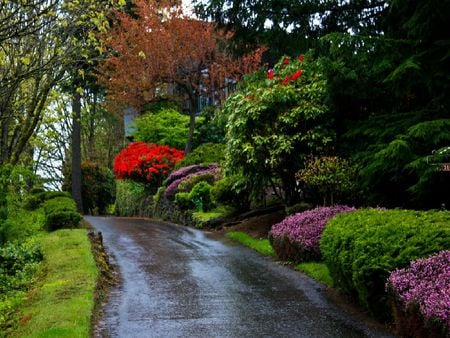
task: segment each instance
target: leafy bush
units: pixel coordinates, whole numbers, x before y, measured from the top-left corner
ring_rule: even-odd
[[[180,178],[173,180],[168,185],[164,195],[167,199],[172,200],[179,191],[179,185],[183,182],[189,180],[194,176],[205,175],[209,174],[214,176],[216,181],[220,176],[221,170],[217,164],[212,164],[205,169],[201,170],[196,166],[189,166],[187,170],[181,170],[185,168],[179,169],[176,173],[175,177],[180,177]],[[187,172],[191,172],[186,175]],[[186,174],[183,176],[180,174]],[[168,178],[171,179],[171,177]]]
[[[204,143],[195,149],[176,165],[179,168],[195,164],[204,164],[221,163],[225,158],[224,151],[225,145],[216,143]]]
[[[412,262],[409,267],[393,271],[390,275],[386,284],[386,288],[388,293],[392,294],[394,303],[400,303],[402,312],[413,314],[418,310],[424,320],[422,320],[422,330],[426,330],[426,327],[433,327],[434,321],[438,321],[444,327],[444,331],[450,332],[450,251],[446,250],[424,259],[419,259]],[[410,326],[396,317],[396,324],[397,328],[410,328]],[[409,319],[417,322],[416,316],[411,315]],[[394,313],[399,312],[394,308]]]
[[[180,112],[173,108],[167,107],[160,107],[159,109],[151,111],[135,119],[135,125],[136,129],[134,133],[134,139],[137,141],[165,145],[179,149],[184,149],[186,144],[189,126],[189,117],[186,115],[182,115]]]
[[[95,214],[105,214],[108,206],[114,202],[115,190],[115,184],[114,175],[109,168],[100,167],[97,163],[90,161],[84,161],[81,163],[82,183],[81,191],[83,208],[86,213]],[[71,186],[72,182],[71,171],[68,171],[65,175],[64,179],[63,190],[71,191]]]
[[[77,211],[76,205],[74,200],[70,198],[66,197],[57,197],[47,201],[43,205],[45,217],[45,221],[44,225],[47,231],[52,231],[63,228],[70,228],[77,227],[81,219],[81,215]]]
[[[209,173],[206,173],[193,175],[187,178],[181,182],[178,186],[178,191],[181,192],[190,192],[196,184],[203,181],[209,183],[207,184],[213,185],[216,180],[215,174],[207,172]]]
[[[347,160],[339,158],[335,156],[326,156],[314,159],[307,162],[305,168],[301,169],[296,175],[297,179],[305,184],[307,189],[313,193],[319,195],[323,201],[323,205],[334,205],[336,200],[341,200],[354,189],[354,184],[356,172]]]
[[[211,195],[214,201],[218,203],[231,206],[235,208],[240,211],[249,209],[250,205],[250,189],[245,178],[239,175],[233,175],[227,176],[216,182],[211,190]]]
[[[137,216],[143,214],[143,209],[147,207],[146,204],[146,199],[148,196],[144,185],[130,180],[118,180],[116,183],[116,192],[115,211],[116,215],[121,216]],[[150,200],[149,207],[151,206]]]
[[[211,185],[204,181],[201,181],[194,186],[189,194],[189,199],[194,203],[196,211],[206,211],[210,210],[213,206],[213,202],[212,202],[210,193],[211,189]]]
[[[68,192],[56,191],[42,191],[32,194],[28,195],[24,200],[22,207],[26,210],[34,210],[40,207],[45,201],[50,200],[54,198],[60,197],[64,197],[71,198],[70,194]]]
[[[162,145],[149,144],[138,142],[129,144],[127,148],[122,150],[120,154],[116,156],[114,163],[114,172],[117,179],[129,179],[144,184],[152,189],[156,192],[157,187],[159,187],[167,176],[173,169],[176,164],[184,157],[184,151]]]
[[[192,200],[191,201],[190,194],[187,192],[180,192],[175,195],[175,203],[183,210],[193,209],[195,206]]]
[[[339,215],[330,220],[322,236],[320,247],[323,256],[337,287],[354,297],[373,314],[381,318],[387,319],[388,310],[385,284],[390,272],[398,268],[404,268],[413,260],[424,257],[448,248],[450,241],[450,212],[440,211],[429,211],[425,212],[406,210],[390,210],[368,209]]]
[[[346,206],[334,206],[332,207],[320,207],[310,210],[298,213],[287,217],[279,223],[273,225],[269,234],[269,239],[277,255],[280,259],[300,262],[314,260],[318,260],[322,258],[320,253],[319,242],[326,224],[329,220],[338,214],[355,210],[356,209]]]

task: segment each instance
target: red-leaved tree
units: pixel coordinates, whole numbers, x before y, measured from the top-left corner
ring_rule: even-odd
[[[226,93],[224,89],[230,82],[240,79],[243,74],[255,71],[259,66],[262,53],[265,49],[261,48],[252,53],[241,58],[234,58],[224,50],[231,35],[217,30],[214,24],[186,17],[181,7],[174,5],[175,1],[161,0],[136,0],[132,15],[122,11],[114,13],[115,20],[109,32],[102,37],[103,43],[111,52],[99,68],[101,83],[106,87],[108,98],[113,106],[123,108],[131,105],[139,110],[143,104],[150,102],[161,95],[183,102],[189,102],[190,127],[186,149],[187,154],[191,149],[198,103],[199,95],[212,97],[216,101],[224,100]]]
[[[114,163],[114,172],[117,179],[128,179],[142,183],[154,190],[156,189],[173,169],[178,162],[183,159],[185,152],[168,146],[162,145],[149,144],[140,142],[134,142],[120,152],[116,157]]]

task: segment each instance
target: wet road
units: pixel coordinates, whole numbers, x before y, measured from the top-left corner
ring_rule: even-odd
[[[98,231],[102,231],[105,247],[120,270],[122,284],[113,291],[105,308],[105,317],[98,325],[95,335],[101,337],[287,337],[388,337],[383,333],[374,330],[340,312],[327,301],[321,285],[298,273],[239,245],[216,239],[214,235],[184,227],[140,219],[86,217],[87,221]]]

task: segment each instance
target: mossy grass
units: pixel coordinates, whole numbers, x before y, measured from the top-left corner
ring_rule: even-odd
[[[325,263],[321,262],[307,262],[298,264],[295,268],[300,271],[304,273],[310,277],[328,286],[329,287],[333,287],[334,284],[328,268]]]
[[[63,229],[45,235],[40,238],[40,243],[44,256],[44,260],[40,268],[38,281],[28,295],[28,299],[20,311],[20,324],[16,331],[11,333],[10,337],[90,337],[90,332],[92,311],[94,306],[94,292],[97,275],[97,270],[91,250],[91,246],[86,233],[87,229]]]
[[[253,249],[266,256],[276,257],[276,255],[268,239],[261,239],[255,238],[244,232],[235,231],[226,233],[227,237]]]

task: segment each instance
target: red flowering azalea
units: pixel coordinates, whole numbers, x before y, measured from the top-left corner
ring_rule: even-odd
[[[298,78],[303,74],[303,71],[302,70],[298,70],[292,75],[291,79],[294,81]]]
[[[120,154],[116,156],[114,164],[114,172],[117,179],[129,179],[154,186],[156,188],[165,178],[168,173],[173,170],[175,165],[184,157],[184,151],[179,150],[168,146],[162,145],[149,144],[140,142],[135,142],[130,144],[127,148],[123,149]]]

